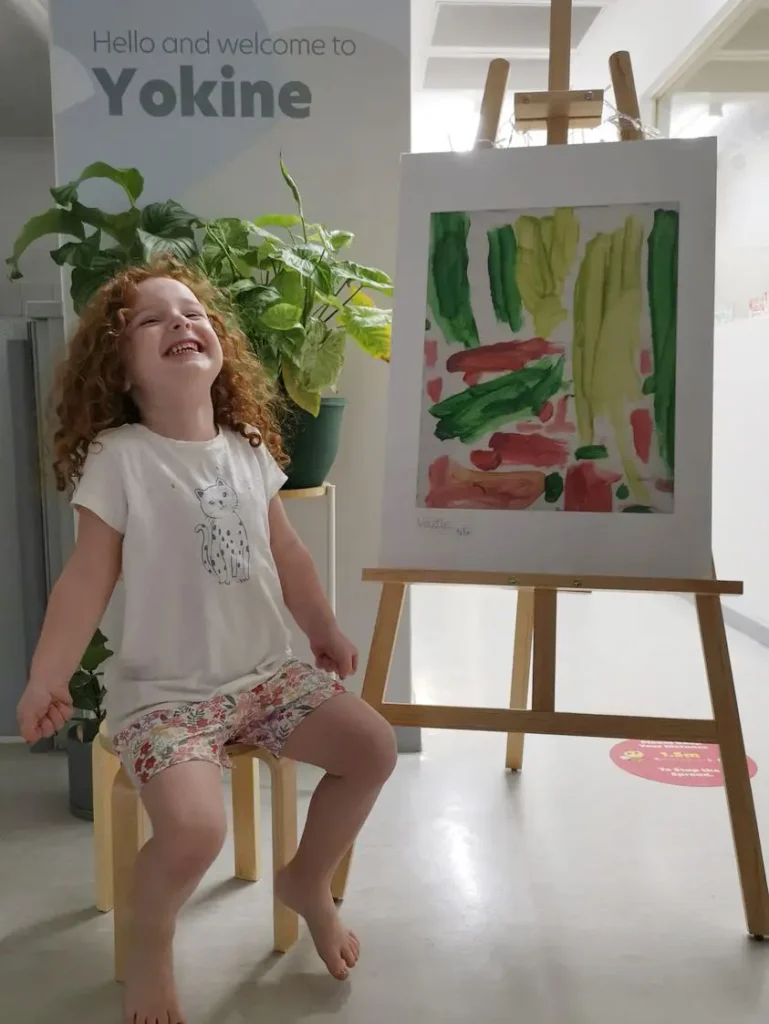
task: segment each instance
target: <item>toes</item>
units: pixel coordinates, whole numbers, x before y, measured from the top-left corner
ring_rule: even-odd
[[[328,964],[328,968],[333,977],[340,981],[344,981],[348,979],[349,975],[349,970],[341,960],[339,963],[334,965]]]

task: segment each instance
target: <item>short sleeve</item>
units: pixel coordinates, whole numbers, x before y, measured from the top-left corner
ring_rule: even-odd
[[[287,477],[263,442],[255,451],[256,456],[258,460],[265,489],[265,496],[268,503],[274,498],[286,482]]]
[[[115,445],[106,440],[99,439],[92,445],[87,457],[81,478],[78,482],[71,503],[77,508],[85,508],[92,512],[117,532],[124,534],[127,521],[128,507],[119,455]]]

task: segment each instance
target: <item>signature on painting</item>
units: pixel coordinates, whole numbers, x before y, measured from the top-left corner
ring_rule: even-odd
[[[460,537],[469,536],[472,532],[470,527],[464,526],[459,526],[441,517],[422,516],[418,518],[418,525],[420,529],[427,529],[442,532],[451,532]]]

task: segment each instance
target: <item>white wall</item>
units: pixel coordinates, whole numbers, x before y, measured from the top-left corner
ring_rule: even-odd
[[[21,316],[25,301],[59,298],[60,284],[58,269],[49,256],[50,249],[56,246],[49,240],[42,240],[32,246],[25,256],[21,266],[24,276],[22,282],[12,283],[7,280],[5,258],[10,255],[16,236],[27,219],[54,204],[48,190],[54,185],[54,165],[53,142],[51,138],[0,138],[0,271],[0,315]]]
[[[601,88],[609,82],[608,59],[611,54],[619,50],[628,50],[632,58],[637,89],[642,103],[642,116],[649,119],[651,111],[651,100],[712,32],[741,5],[742,0],[613,0],[598,17],[580,44],[572,71],[572,83],[575,88]]]
[[[769,100],[765,100],[744,123],[746,134],[742,146],[730,147],[719,159],[719,173],[716,306],[719,320],[715,334],[713,527],[716,568],[721,577],[745,580],[745,596],[725,599],[727,605],[769,629],[769,535],[766,510],[767,474],[769,467],[769,189],[769,137],[751,134],[761,108],[769,112]],[[767,310],[757,312],[764,302]],[[756,309],[751,316],[751,299]]]

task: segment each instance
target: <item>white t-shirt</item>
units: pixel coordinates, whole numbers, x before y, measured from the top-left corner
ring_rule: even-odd
[[[75,506],[85,507],[123,535],[123,572],[125,604],[122,644],[106,675],[108,729],[112,736],[148,711],[250,690],[280,670],[290,656],[290,636],[284,620],[282,590],[270,546],[268,506],[287,478],[264,446],[254,448],[241,436],[223,429],[212,442],[184,442],[165,438],[138,424],[103,432],[92,447],[72,501]]]

